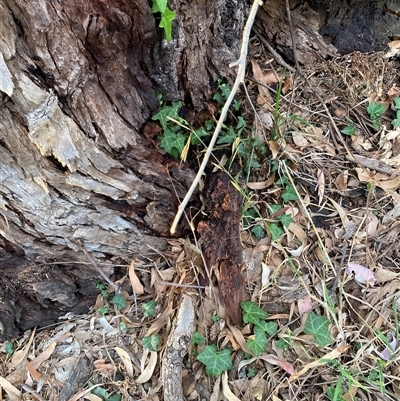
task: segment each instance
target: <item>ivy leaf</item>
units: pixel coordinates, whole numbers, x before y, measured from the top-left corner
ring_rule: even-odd
[[[147,336],[142,339],[142,341],[143,347],[148,349],[151,351],[157,351],[158,348],[160,344],[160,339],[158,335],[150,335],[152,336]]]
[[[258,224],[253,227],[252,227],[251,231],[254,235],[257,240],[260,240],[265,237],[265,231],[261,225],[259,224]]]
[[[198,145],[202,143],[203,141],[200,139],[203,137],[207,137],[211,135],[203,128],[200,128],[198,129],[192,133],[191,138],[191,144],[194,145]]]
[[[398,118],[393,120],[392,120],[391,124],[395,127],[400,127],[400,119]]]
[[[400,110],[400,97],[397,97],[393,98],[393,100],[395,104],[395,108],[396,110]]]
[[[159,121],[164,131],[168,129],[168,123],[171,121],[167,118],[169,117],[175,119],[179,121],[180,119],[179,115],[178,114],[182,106],[182,102],[181,101],[177,102],[174,102],[169,106],[166,105],[161,108],[158,113],[153,116],[152,120],[156,121],[157,120]]]
[[[171,155],[176,159],[179,158],[185,146],[186,140],[186,136],[180,132],[175,133],[171,130],[167,129],[162,136],[160,136],[161,141],[160,145],[165,151]]]
[[[330,322],[328,318],[324,316],[318,315],[312,312],[308,314],[304,330],[305,334],[313,334],[315,342],[319,345],[323,347],[330,344],[332,341],[330,334],[329,328]]]
[[[280,221],[281,221],[282,225],[287,228],[291,223],[293,220],[293,219],[292,215],[283,213],[276,218]]]
[[[9,355],[13,354],[15,350],[14,343],[11,341],[9,341],[5,344],[5,348],[4,349],[6,354]]]
[[[349,136],[353,136],[355,132],[355,127],[354,125],[351,125],[347,126],[343,129],[341,131],[342,134]]]
[[[274,241],[278,241],[284,233],[284,230],[281,228],[275,223],[271,223],[269,226],[269,230],[271,234],[273,242]]]
[[[196,358],[206,366],[206,373],[211,376],[218,376],[224,371],[226,371],[232,368],[232,362],[230,358],[230,351],[226,349],[218,352],[215,345],[211,345],[205,347],[203,351]]]
[[[269,321],[271,322],[259,321],[255,326],[260,329],[261,329],[270,336],[274,335],[276,332],[278,328],[278,324],[275,322]]]
[[[167,4],[167,0],[153,0],[153,4],[152,13],[158,12],[163,13],[165,12]]]
[[[282,195],[282,198],[285,204],[291,200],[295,200],[293,201],[299,200],[295,187],[292,185],[288,185],[287,187],[286,185],[285,191]]]
[[[367,108],[367,111],[370,116],[372,120],[379,120],[384,113],[386,108],[385,104],[381,103],[378,103],[374,101],[373,100]]]
[[[254,338],[249,338],[246,343],[249,350],[253,352],[255,356],[259,356],[261,353],[265,352],[268,341],[267,337],[265,335],[264,330],[257,326],[254,329],[254,334],[255,332]]]
[[[172,37],[172,21],[175,19],[176,15],[173,11],[168,8],[167,7],[163,13],[162,12],[162,17],[159,26],[160,28],[164,28],[167,42],[168,41],[170,41]]]
[[[252,323],[255,325],[259,324],[261,320],[264,320],[268,318],[268,313],[262,309],[255,303],[251,301],[244,301],[239,304],[244,312],[243,317],[244,324],[245,323]]]
[[[141,306],[143,313],[144,316],[146,317],[150,317],[154,315],[155,311],[156,302],[155,300],[151,300],[151,301],[142,304]]]
[[[125,298],[121,295],[119,294],[117,294],[112,298],[111,303],[114,305],[119,309],[124,309],[126,306],[126,302]]]
[[[191,340],[191,344],[196,345],[200,345],[204,344],[205,340],[205,338],[202,334],[197,331],[195,331],[192,336]]]
[[[245,119],[241,116],[238,117],[238,122],[236,128],[238,130],[242,128],[246,127],[247,124]]]
[[[218,139],[217,144],[232,144],[236,139],[237,138],[237,134],[235,130],[232,126],[229,126],[228,131],[221,134],[220,138]]]

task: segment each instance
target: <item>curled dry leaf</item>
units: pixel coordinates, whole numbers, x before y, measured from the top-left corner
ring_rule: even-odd
[[[228,401],[240,401],[240,399],[236,397],[230,389],[228,383],[228,375],[226,371],[222,373],[222,390],[223,394]]]
[[[265,85],[268,85],[272,83],[276,83],[280,81],[278,78],[275,74],[271,72],[266,74],[263,74],[259,65],[254,59],[251,59],[252,69],[253,75],[256,80]],[[265,99],[272,101],[272,97],[270,93],[269,92],[268,88],[262,85],[258,85],[258,89],[261,96]]]
[[[136,274],[135,269],[135,262],[133,259],[130,264],[129,271],[129,276],[133,291],[138,295],[140,295],[144,294],[144,288]]]
[[[136,384],[142,384],[150,380],[153,375],[154,370],[157,364],[157,352],[151,350],[149,362],[148,364],[136,381]]]
[[[114,347],[115,351],[117,352],[123,363],[126,370],[127,374],[129,377],[133,377],[133,366],[130,358],[128,353],[123,349],[119,347]]]

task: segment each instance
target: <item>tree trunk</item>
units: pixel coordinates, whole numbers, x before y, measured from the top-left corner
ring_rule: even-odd
[[[0,236],[2,249],[15,255],[2,254],[2,265],[19,270],[27,268],[18,256],[33,260],[76,261],[83,258],[81,243],[98,260],[128,260],[135,256],[163,250],[179,201],[185,194],[194,176],[193,171],[160,152],[155,139],[159,132],[154,122],[143,126],[158,106],[156,92],[161,92],[165,101],[182,99],[196,111],[203,109],[212,95],[212,85],[220,76],[231,80],[233,71],[227,66],[238,57],[246,6],[242,0],[169,0],[168,5],[177,13],[171,42],[159,38],[165,34],[159,30],[147,0],[50,0],[40,1],[18,0],[0,0],[1,31],[0,40],[1,103],[0,114]],[[49,300],[69,309],[81,302],[84,295],[77,280],[80,265],[71,265],[75,272],[51,269],[57,288],[48,288],[38,297],[38,283],[43,277],[32,283],[28,278],[11,292],[5,289],[10,284],[4,280],[0,287],[0,297],[4,301],[22,286],[28,286],[42,307],[48,307]],[[15,326],[25,329],[39,323],[33,317],[27,325],[24,315],[32,306],[6,304],[2,306],[7,313],[8,334],[15,334]],[[65,299],[60,293],[65,274],[75,277],[68,292],[78,294],[76,299]]]

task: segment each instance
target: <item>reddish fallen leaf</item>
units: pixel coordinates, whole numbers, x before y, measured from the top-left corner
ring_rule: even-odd
[[[354,273],[356,281],[363,284],[367,284],[373,286],[375,283],[375,277],[373,272],[369,269],[363,266],[353,262],[349,262],[346,271],[349,275],[350,274]]]
[[[299,313],[300,315],[311,310],[312,310],[312,301],[310,296],[308,295],[304,297],[299,299],[298,302],[298,307]]]
[[[259,356],[259,359],[263,359],[264,361],[269,362],[269,363],[280,367],[284,370],[289,374],[291,375],[295,374],[295,370],[293,366],[289,363],[283,360],[272,354],[266,354],[268,355],[263,355]]]

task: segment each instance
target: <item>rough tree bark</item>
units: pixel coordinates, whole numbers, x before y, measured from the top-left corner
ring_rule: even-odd
[[[227,66],[238,57],[246,6],[242,0],[169,0],[169,7],[177,11],[172,41],[166,42],[159,31],[147,0],[0,0],[0,65],[2,73],[0,107],[0,237],[3,252],[2,266],[23,272],[12,289],[4,275],[0,287],[2,334],[7,337],[38,323],[36,317],[26,317],[35,302],[41,310],[56,305],[67,311],[82,303],[85,292],[80,281],[79,265],[46,265],[47,276],[32,273],[34,268],[23,263],[25,259],[46,261],[76,261],[82,257],[80,242],[98,259],[128,260],[136,255],[164,249],[179,197],[183,197],[193,177],[193,171],[159,152],[154,136],[158,135],[153,125],[143,126],[158,106],[156,92],[161,92],[166,100],[182,99],[196,111],[203,109],[212,95],[212,85],[220,76],[231,80],[233,71]],[[15,293],[23,290],[30,295],[28,304],[18,300]],[[67,290],[64,285],[68,276],[73,278]],[[77,295],[68,299],[67,293]]]

